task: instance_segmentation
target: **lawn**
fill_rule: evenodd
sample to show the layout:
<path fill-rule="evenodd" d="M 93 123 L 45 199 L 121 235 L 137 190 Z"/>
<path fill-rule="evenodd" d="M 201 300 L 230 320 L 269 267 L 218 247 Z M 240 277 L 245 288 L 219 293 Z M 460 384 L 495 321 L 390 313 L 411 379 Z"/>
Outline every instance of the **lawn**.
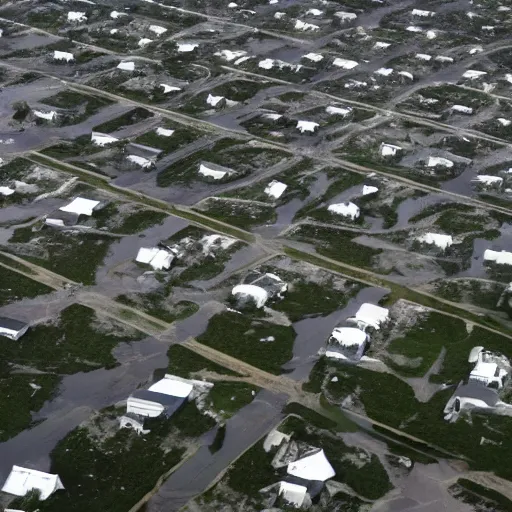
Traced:
<path fill-rule="evenodd" d="M 120 129 L 140 122 L 153 116 L 153 113 L 141 107 L 137 107 L 116 118 L 96 126 L 92 130 L 97 132 L 110 134 Z"/>
<path fill-rule="evenodd" d="M 209 402 L 209 406 L 226 420 L 235 414 L 238 410 L 252 402 L 256 393 L 260 390 L 258 387 L 242 382 L 238 382 L 221 381 L 215 383 L 213 388 L 208 395 Z"/>
<path fill-rule="evenodd" d="M 47 294 L 52 292 L 53 290 L 47 286 L 6 268 L 1 266 L 0 279 L 0 306 L 4 306 L 11 303 L 24 298 L 33 298 L 38 296 Z M 16 266 L 16 262 L 12 259 L 13 267 Z M 10 260 L 6 260 L 5 263 L 11 265 Z"/>
<path fill-rule="evenodd" d="M 172 345 L 169 349 L 167 353 L 169 361 L 167 371 L 170 374 L 186 378 L 191 378 L 193 374 L 202 370 L 213 372 L 223 375 L 236 376 L 238 374 L 211 361 L 181 345 Z"/>
<path fill-rule="evenodd" d="M 277 216 L 273 207 L 257 204 L 233 202 L 229 200 L 210 199 L 207 203 L 206 209 L 198 210 L 203 214 L 226 223 L 230 224 L 243 229 L 249 229 L 255 226 L 266 224 L 273 224 L 276 220 Z"/>
<path fill-rule="evenodd" d="M 212 317 L 205 332 L 197 338 L 197 341 L 271 373 L 281 374 L 281 366 L 291 359 L 294 340 L 296 334 L 293 328 L 269 323 L 260 319 L 251 319 L 249 316 L 227 311 Z M 260 340 L 270 337 L 275 337 L 274 341 L 265 342 Z"/>

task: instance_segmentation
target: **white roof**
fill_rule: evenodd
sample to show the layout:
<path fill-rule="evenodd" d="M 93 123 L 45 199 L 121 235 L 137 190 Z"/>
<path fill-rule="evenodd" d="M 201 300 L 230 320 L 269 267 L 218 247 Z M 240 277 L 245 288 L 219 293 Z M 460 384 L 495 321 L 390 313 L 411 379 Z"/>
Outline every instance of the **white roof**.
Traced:
<path fill-rule="evenodd" d="M 283 183 L 276 180 L 274 180 L 268 184 L 264 191 L 266 194 L 276 199 L 277 199 L 283 194 L 287 187 L 287 185 Z"/>
<path fill-rule="evenodd" d="M 59 210 L 61 211 L 79 214 L 80 215 L 84 215 L 91 216 L 94 210 L 100 203 L 100 201 L 93 200 L 77 197 L 72 202 L 67 205 L 60 207 Z"/>
<path fill-rule="evenodd" d="M 505 126 L 509 126 L 512 122 L 512 121 L 504 118 L 498 118 L 497 120 L 501 125 Z"/>
<path fill-rule="evenodd" d="M 156 130 L 157 135 L 161 136 L 166 137 L 172 136 L 175 131 L 176 130 L 161 128 L 163 127 L 158 127 Z"/>
<path fill-rule="evenodd" d="M 318 123 L 310 121 L 299 120 L 296 127 L 302 134 L 306 131 L 310 132 L 314 132 L 315 130 L 319 125 Z"/>
<path fill-rule="evenodd" d="M 333 66 L 340 67 L 347 70 L 352 69 L 357 66 L 358 66 L 358 62 L 352 60 L 340 58 L 335 58 L 333 62 Z"/>
<path fill-rule="evenodd" d="M 118 33 L 119 30 L 116 28 L 114 28 L 110 30 L 110 34 L 114 34 Z"/>
<path fill-rule="evenodd" d="M 341 345 L 347 347 L 355 345 L 361 346 L 366 342 L 367 338 L 366 333 L 359 329 L 354 327 L 341 327 L 333 329 L 331 336 Z"/>
<path fill-rule="evenodd" d="M 375 49 L 383 49 L 388 48 L 391 44 L 392 43 L 382 42 L 376 42 L 373 47 Z"/>
<path fill-rule="evenodd" d="M 293 27 L 297 30 L 309 31 L 308 30 L 314 31 L 319 30 L 320 26 L 304 22 L 300 20 L 296 20 L 295 27 Z"/>
<path fill-rule="evenodd" d="M 328 206 L 328 211 L 337 214 L 350 217 L 354 220 L 354 219 L 359 217 L 360 213 L 360 210 L 358 206 L 351 202 L 346 203 L 339 203 L 333 204 Z"/>
<path fill-rule="evenodd" d="M 36 117 L 51 121 L 57 116 L 56 111 L 44 112 L 37 110 L 33 110 L 33 112 Z"/>
<path fill-rule="evenodd" d="M 422 28 L 417 26 L 408 26 L 406 29 L 406 31 L 418 33 L 418 32 L 422 32 Z"/>
<path fill-rule="evenodd" d="M 164 94 L 166 94 L 170 92 L 182 90 L 181 89 L 180 87 L 172 86 L 165 84 L 162 83 L 158 85 L 164 89 Z"/>
<path fill-rule="evenodd" d="M 349 107 L 345 107 L 327 106 L 326 109 L 326 113 L 333 115 L 340 115 L 345 116 L 351 113 L 353 108 Z"/>
<path fill-rule="evenodd" d="M 274 61 L 271 59 L 265 59 L 261 61 L 260 61 L 258 65 L 260 67 L 267 70 L 272 68 L 273 67 Z"/>
<path fill-rule="evenodd" d="M 468 362 L 472 363 L 476 363 L 477 362 L 479 358 L 479 354 L 483 351 L 484 347 L 482 346 L 476 346 L 471 349 L 468 359 Z"/>
<path fill-rule="evenodd" d="M 258 308 L 262 308 L 268 299 L 268 294 L 266 290 L 258 286 L 254 285 L 241 284 L 234 287 L 232 291 L 232 295 L 247 295 L 252 297 L 255 301 Z"/>
<path fill-rule="evenodd" d="M 125 13 L 123 13 L 114 10 L 110 13 L 110 17 L 113 19 L 116 19 L 121 16 L 125 15 Z"/>
<path fill-rule="evenodd" d="M 273 429 L 265 438 L 263 446 L 264 450 L 268 453 L 274 446 L 279 446 L 283 440 L 289 441 L 292 435 L 283 433 L 276 429 Z"/>
<path fill-rule="evenodd" d="M 394 145 L 386 143 L 381 143 L 380 150 L 381 155 L 384 156 L 395 156 L 402 148 L 399 146 Z"/>
<path fill-rule="evenodd" d="M 435 57 L 435 60 L 441 62 L 452 62 L 455 60 L 451 57 L 441 55 Z"/>
<path fill-rule="evenodd" d="M 222 57 L 229 62 L 233 60 L 238 59 L 244 56 L 248 53 L 244 50 L 240 50 L 232 51 L 228 49 L 224 49 L 214 53 L 214 55 Z"/>
<path fill-rule="evenodd" d="M 461 105 L 453 105 L 451 108 L 451 110 L 459 112 L 468 114 L 472 114 L 473 113 L 473 109 L 470 107 L 465 106 Z"/>
<path fill-rule="evenodd" d="M 215 106 L 225 98 L 222 96 L 214 96 L 211 94 L 209 94 L 206 100 L 206 103 L 212 106 Z"/>
<path fill-rule="evenodd" d="M 138 43 L 138 46 L 141 47 L 145 46 L 150 43 L 154 41 L 153 40 L 148 38 L 141 38 Z"/>
<path fill-rule="evenodd" d="M 274 18 L 276 19 L 280 19 L 283 18 L 286 14 L 287 13 L 281 12 L 277 12 L 274 14 Z"/>
<path fill-rule="evenodd" d="M 139 249 L 136 257 L 136 261 L 142 263 L 148 264 L 155 270 L 165 270 L 169 269 L 174 258 L 174 255 L 168 251 L 156 247 L 152 248 L 145 248 L 143 247 Z"/>
<path fill-rule="evenodd" d="M 178 43 L 177 51 L 180 52 L 190 52 L 194 50 L 195 48 L 199 46 L 199 44 L 197 43 Z"/>
<path fill-rule="evenodd" d="M 503 178 L 498 176 L 484 175 L 479 175 L 470 181 L 474 182 L 478 182 L 481 183 L 485 185 L 500 184 L 500 186 L 503 182 Z"/>
<path fill-rule="evenodd" d="M 284 116 L 281 115 L 283 114 L 273 113 L 265 113 L 261 115 L 263 116 L 261 117 L 272 120 L 277 120 Z"/>
<path fill-rule="evenodd" d="M 412 80 L 414 80 L 414 75 L 413 77 L 412 73 L 405 71 L 399 71 L 398 74 L 402 76 L 404 76 Z"/>
<path fill-rule="evenodd" d="M 412 11 L 412 15 L 416 16 L 425 17 L 434 16 L 435 14 L 435 12 L 424 10 L 417 9 L 413 9 Z"/>
<path fill-rule="evenodd" d="M 87 21 L 87 17 L 85 13 L 83 12 L 75 12 L 72 11 L 68 12 L 67 17 L 68 21 L 72 21 L 83 22 Z"/>
<path fill-rule="evenodd" d="M 376 70 L 375 73 L 376 74 L 384 76 L 388 76 L 392 74 L 393 72 L 393 68 L 385 68 L 383 67 Z"/>
<path fill-rule="evenodd" d="M 0 186 L 0 194 L 5 195 L 3 196 L 8 196 L 14 193 L 16 191 L 6 186 Z"/>
<path fill-rule="evenodd" d="M 426 233 L 426 234 L 417 238 L 417 240 L 423 243 L 429 244 L 433 244 L 439 247 L 444 250 L 453 244 L 452 236 L 432 233 Z"/>
<path fill-rule="evenodd" d="M 429 167 L 442 166 L 448 168 L 450 168 L 454 166 L 453 162 L 445 158 L 440 157 L 436 157 L 430 156 L 427 162 L 427 166 Z"/>
<path fill-rule="evenodd" d="M 54 53 L 54 59 L 59 60 L 64 60 L 67 62 L 74 60 L 74 57 L 72 53 L 59 51 L 55 50 Z"/>
<path fill-rule="evenodd" d="M 373 304 L 367 303 L 363 303 L 360 307 L 355 316 L 356 320 L 364 322 L 364 323 L 373 327 L 376 329 L 379 329 L 381 324 L 387 321 L 389 317 L 389 310 Z"/>
<path fill-rule="evenodd" d="M 291 504 L 297 507 L 301 507 L 304 501 L 305 497 L 307 493 L 307 487 L 283 481 L 281 481 L 279 485 L 279 494 L 286 502 Z"/>
<path fill-rule="evenodd" d="M 487 74 L 487 73 L 483 71 L 473 70 L 470 69 L 463 73 L 462 77 L 466 78 L 473 79 L 480 77 Z"/>
<path fill-rule="evenodd" d="M 223 250 L 227 249 L 235 243 L 236 243 L 236 239 L 218 234 L 204 235 L 199 241 L 202 245 L 202 250 L 203 254 L 208 255 L 212 253 L 215 248 L 219 248 Z"/>
<path fill-rule="evenodd" d="M 99 146 L 103 146 L 107 144 L 114 143 L 119 141 L 119 139 L 110 135 L 97 132 L 92 132 L 91 137 L 91 142 L 94 144 Z"/>
<path fill-rule="evenodd" d="M 326 457 L 322 449 L 317 452 L 289 464 L 287 468 L 287 473 L 294 476 L 308 480 L 325 481 L 335 476 L 335 472 Z"/>
<path fill-rule="evenodd" d="M 117 69 L 128 71 L 134 71 L 135 67 L 135 65 L 133 61 L 123 61 L 118 64 Z"/>
<path fill-rule="evenodd" d="M 161 26 L 155 25 L 150 25 L 149 28 L 150 31 L 158 35 L 159 36 L 166 32 L 167 30 L 167 28 Z"/>
<path fill-rule="evenodd" d="M 309 53 L 303 56 L 303 58 L 305 58 L 314 62 L 319 62 L 324 59 L 323 55 L 315 53 Z"/>
<path fill-rule="evenodd" d="M 484 253 L 483 257 L 485 261 L 493 261 L 499 264 L 505 264 L 512 265 L 512 253 L 505 251 L 494 251 L 487 248 Z"/>
<path fill-rule="evenodd" d="M 479 360 L 473 369 L 470 373 L 470 377 L 491 380 L 495 377 L 495 374 L 498 367 L 496 363 L 488 362 L 484 362 Z"/>
<path fill-rule="evenodd" d="M 352 20 L 357 18 L 357 16 L 355 13 L 340 11 L 336 12 L 335 11 L 334 15 L 342 20 Z"/>
<path fill-rule="evenodd" d="M 204 165 L 205 164 L 200 164 L 198 173 L 205 176 L 209 176 L 214 178 L 215 179 L 221 179 L 228 173 L 225 171 L 211 169 Z"/>
<path fill-rule="evenodd" d="M 152 163 L 150 160 L 140 156 L 136 155 L 128 155 L 127 158 L 129 161 L 138 165 L 143 168 L 147 168 L 151 167 Z"/>
<path fill-rule="evenodd" d="M 348 358 L 339 352 L 327 350 L 325 353 L 326 357 L 336 359 L 345 360 Z"/>
<path fill-rule="evenodd" d="M 427 38 L 429 39 L 433 39 L 437 37 L 437 34 L 435 30 L 428 30 L 426 34 Z"/>
<path fill-rule="evenodd" d="M 176 379 L 171 376 L 166 375 L 164 378 L 149 387 L 149 391 L 160 393 L 176 397 L 185 398 L 189 396 L 193 389 L 193 385 L 192 383 Z"/>
<path fill-rule="evenodd" d="M 378 192 L 378 187 L 373 186 L 363 185 L 362 195 L 367 195 L 372 194 Z"/>
<path fill-rule="evenodd" d="M 316 9 L 312 8 L 307 11 L 306 14 L 310 14 L 315 16 L 319 16 L 323 14 L 323 11 Z"/>
<path fill-rule="evenodd" d="M 45 500 L 56 491 L 64 488 L 64 487 L 58 475 L 50 474 L 14 465 L 2 489 L 3 492 L 18 496 L 24 496 L 33 489 L 40 490 L 40 499 Z"/>
<path fill-rule="evenodd" d="M 432 59 L 432 56 L 428 54 L 418 53 L 417 53 L 415 57 L 420 60 L 429 61 Z"/>

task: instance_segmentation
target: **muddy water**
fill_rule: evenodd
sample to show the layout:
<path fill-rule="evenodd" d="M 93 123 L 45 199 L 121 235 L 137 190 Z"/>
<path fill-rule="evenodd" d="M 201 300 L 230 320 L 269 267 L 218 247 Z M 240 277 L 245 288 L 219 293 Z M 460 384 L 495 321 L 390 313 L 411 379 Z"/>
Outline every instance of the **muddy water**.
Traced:
<path fill-rule="evenodd" d="M 276 395 L 264 390 L 257 394 L 252 403 L 243 408 L 226 423 L 226 435 L 224 443 L 221 449 L 212 456 L 207 445 L 213 441 L 213 432 L 206 434 L 201 440 L 203 445 L 193 457 L 186 462 L 175 472 L 168 479 L 153 498 L 148 503 L 147 512 L 168 512 L 177 511 L 191 499 L 204 491 L 214 478 L 250 446 L 279 423 L 284 416 L 281 411 L 286 401 L 286 397 L 282 395 Z"/>
<path fill-rule="evenodd" d="M 400 203 L 397 210 L 398 216 L 398 220 L 394 228 L 405 228 L 409 226 L 409 219 L 423 211 L 427 207 L 436 204 L 450 202 L 448 198 L 439 194 L 430 194 L 426 196 L 418 198 L 410 198 Z"/>
<path fill-rule="evenodd" d="M 318 359 L 318 352 L 325 344 L 333 329 L 342 322 L 355 314 L 361 305 L 366 302 L 376 304 L 390 291 L 384 288 L 368 287 L 360 290 L 356 297 L 350 299 L 345 308 L 336 311 L 326 316 L 321 316 L 305 319 L 294 323 L 293 326 L 297 334 L 294 344 L 293 351 L 293 357 L 283 368 L 286 370 L 292 370 L 287 376 L 297 380 L 306 380 L 312 368 Z"/>

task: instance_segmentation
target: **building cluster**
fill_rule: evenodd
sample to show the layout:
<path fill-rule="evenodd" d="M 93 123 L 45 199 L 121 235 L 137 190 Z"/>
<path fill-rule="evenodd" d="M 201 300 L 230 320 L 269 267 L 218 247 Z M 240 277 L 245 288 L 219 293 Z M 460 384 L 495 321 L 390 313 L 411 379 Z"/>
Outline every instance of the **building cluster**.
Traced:
<path fill-rule="evenodd" d="M 468 363 L 475 364 L 468 377 L 467 381 L 460 384 L 446 405 L 444 410 L 445 420 L 455 422 L 462 411 L 474 409 L 489 412 L 499 412 L 506 411 L 510 413 L 512 406 L 501 401 L 498 392 L 504 388 L 510 376 L 512 369 L 509 361 L 505 356 L 487 351 L 481 345 L 472 349 L 468 358 Z"/>
<path fill-rule="evenodd" d="M 268 452 L 277 445 L 278 449 L 271 463 L 273 468 L 282 473 L 282 479 L 275 483 L 260 490 L 260 493 L 264 496 L 266 507 L 288 506 L 305 509 L 311 506 L 313 500 L 318 497 L 325 487 L 327 482 L 335 476 L 335 472 L 322 448 L 315 447 L 303 442 L 293 440 L 291 434 L 285 434 L 277 430 L 272 430 L 264 441 L 264 450 Z"/>
<path fill-rule="evenodd" d="M 359 361 L 364 354 L 370 342 L 370 335 L 372 331 L 378 330 L 388 322 L 389 318 L 389 310 L 385 308 L 369 303 L 363 303 L 354 316 L 347 319 L 342 325 L 335 328 L 332 333 L 328 341 L 325 355 L 330 358 L 355 362 Z"/>
<path fill-rule="evenodd" d="M 257 271 L 251 271 L 244 279 L 242 283 L 235 286 L 232 290 L 232 297 L 236 304 L 237 309 L 243 309 L 249 306 L 253 305 L 258 309 L 264 307 L 268 301 L 273 300 L 282 299 L 289 286 L 278 276 L 272 273 L 264 273 Z"/>

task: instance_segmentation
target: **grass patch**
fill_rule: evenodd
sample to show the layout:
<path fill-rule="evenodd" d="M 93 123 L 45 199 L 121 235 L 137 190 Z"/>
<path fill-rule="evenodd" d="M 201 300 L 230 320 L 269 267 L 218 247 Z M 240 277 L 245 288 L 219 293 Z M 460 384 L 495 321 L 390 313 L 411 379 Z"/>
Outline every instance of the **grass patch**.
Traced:
<path fill-rule="evenodd" d="M 172 345 L 169 349 L 167 353 L 169 361 L 167 371 L 170 374 L 185 378 L 191 378 L 194 374 L 203 370 L 217 373 L 221 375 L 238 376 L 239 374 L 220 365 L 196 353 L 181 345 Z"/>
<path fill-rule="evenodd" d="M 182 407 L 178 413 L 174 414 L 171 420 L 171 425 L 179 430 L 180 434 L 187 437 L 199 437 L 216 426 L 215 420 L 199 411 L 194 401 L 189 401 Z"/>
<path fill-rule="evenodd" d="M 512 501 L 507 498 L 502 494 L 492 489 L 483 486 L 477 483 L 467 479 L 459 478 L 454 486 L 450 487 L 449 491 L 453 493 L 456 497 L 466 503 L 474 505 L 482 505 L 486 507 L 486 510 L 493 510 L 493 512 L 504 512 L 512 510 Z"/>
<path fill-rule="evenodd" d="M 32 413 L 39 411 L 46 401 L 54 396 L 61 379 L 58 375 L 25 375 L 21 374 L 10 375 L 1 371 L 4 362 L 4 354 L 0 360 L 0 407 L 2 411 L 0 418 L 0 442 L 4 442 L 13 437 L 32 425 Z M 2 342 L 3 346 L 13 343 L 18 343 L 8 340 Z"/>
<path fill-rule="evenodd" d="M 137 107 L 116 118 L 96 126 L 91 130 L 103 133 L 110 134 L 120 129 L 140 122 L 153 116 L 154 114 L 146 109 L 141 107 Z"/>
<path fill-rule="evenodd" d="M 34 238 L 39 238 L 39 245 L 44 247 L 45 257 L 25 254 L 25 247 L 22 254 L 24 258 L 31 262 L 41 266 L 74 281 L 89 285 L 95 284 L 96 271 L 108 253 L 110 246 L 114 240 L 109 236 L 91 233 L 75 233 L 44 228 L 38 232 L 33 232 L 31 227 L 16 229 L 9 242 L 27 244 Z"/>
<path fill-rule="evenodd" d="M 277 217 L 273 206 L 266 206 L 258 204 L 232 202 L 228 200 L 218 200 L 212 199 L 208 201 L 206 210 L 200 210 L 205 214 L 221 221 L 245 229 L 264 224 L 271 224 L 275 222 Z"/>
<path fill-rule="evenodd" d="M 43 371 L 48 371 L 63 374 L 70 374 L 90 371 L 103 367 L 112 368 L 118 364 L 112 354 L 112 349 L 121 342 L 127 342 L 141 339 L 141 334 L 120 336 L 104 332 L 93 326 L 97 319 L 96 314 L 93 310 L 83 305 L 73 304 L 62 311 L 56 324 L 41 324 L 33 327 L 17 342 L 3 344 L 2 357 L 9 362 L 23 365 Z M 112 332 L 116 329 L 114 324 Z"/>
<path fill-rule="evenodd" d="M 370 269 L 374 268 L 372 264 L 374 257 L 381 253 L 382 249 L 375 249 L 352 242 L 352 239 L 356 238 L 358 234 L 345 230 L 307 225 L 302 225 L 292 232 L 292 237 L 300 241 L 315 244 L 318 253 L 333 259 L 341 261 L 349 265 Z"/>
<path fill-rule="evenodd" d="M 208 395 L 209 403 L 209 408 L 213 409 L 225 419 L 227 419 L 235 414 L 238 410 L 252 402 L 256 393 L 259 391 L 259 387 L 243 382 L 236 382 L 222 381 L 220 382 L 215 382 L 214 386 Z"/>
<path fill-rule="evenodd" d="M 115 232 L 121 234 L 133 234 L 138 233 L 157 225 L 162 225 L 164 221 L 168 216 L 167 213 L 150 210 L 141 209 L 132 213 L 131 213 L 125 218 L 119 226 L 114 229 Z"/>
<path fill-rule="evenodd" d="M 131 429 L 123 429 L 103 441 L 92 439 L 87 430 L 79 427 L 66 436 L 51 453 L 51 472 L 61 475 L 66 491 L 59 491 L 43 502 L 38 503 L 38 507 L 41 512 L 63 510 L 74 512 L 86 512 L 91 510 L 107 510 L 111 512 L 125 512 L 135 505 L 140 499 L 154 487 L 159 477 L 178 463 L 183 455 L 185 449 L 175 448 L 164 450 L 161 446 L 165 438 L 165 424 L 158 428 L 153 428 L 149 434 L 140 437 Z"/>
<path fill-rule="evenodd" d="M 280 374 L 282 365 L 291 359 L 293 345 L 296 333 L 292 327 L 283 326 L 271 324 L 263 320 L 257 319 L 253 320 L 248 316 L 226 311 L 212 317 L 205 332 L 197 338 L 197 341 L 271 373 Z M 268 337 L 273 336 L 276 341 L 268 342 L 259 341 Z"/>
<path fill-rule="evenodd" d="M 320 429 L 329 430 L 334 430 L 336 427 L 336 422 L 322 415 L 315 411 L 295 402 L 289 402 L 285 407 L 283 411 L 286 414 L 294 414 L 299 416 L 309 423 Z"/>
<path fill-rule="evenodd" d="M 400 374 L 409 377 L 418 377 L 423 376 L 437 359 L 443 347 L 449 348 L 456 340 L 467 337 L 466 324 L 461 320 L 435 312 L 430 312 L 426 317 L 422 318 L 403 336 L 392 340 L 388 347 L 388 351 L 393 354 L 399 354 L 417 362 L 412 366 L 399 365 L 388 359 L 387 364 Z"/>
<path fill-rule="evenodd" d="M 325 316 L 344 307 L 350 298 L 354 296 L 361 288 L 357 285 L 352 286 L 349 291 L 345 290 L 337 290 L 328 284 L 322 285 L 313 282 L 299 281 L 290 286 L 283 300 L 278 302 L 273 305 L 273 309 L 286 313 L 291 322 L 295 322 L 307 317 L 320 316 Z"/>
<path fill-rule="evenodd" d="M 162 150 L 166 154 L 171 153 L 186 145 L 190 144 L 202 136 L 203 134 L 200 132 L 176 123 L 164 122 L 162 128 L 175 130 L 171 136 L 162 136 L 157 134 L 155 130 L 149 131 L 141 135 L 134 140 L 135 143 L 155 148 Z"/>
<path fill-rule="evenodd" d="M 9 269 L 2 267 L 0 273 L 0 306 L 4 306 L 11 303 L 24 298 L 31 298 L 50 293 L 54 290 L 45 285 Z"/>

